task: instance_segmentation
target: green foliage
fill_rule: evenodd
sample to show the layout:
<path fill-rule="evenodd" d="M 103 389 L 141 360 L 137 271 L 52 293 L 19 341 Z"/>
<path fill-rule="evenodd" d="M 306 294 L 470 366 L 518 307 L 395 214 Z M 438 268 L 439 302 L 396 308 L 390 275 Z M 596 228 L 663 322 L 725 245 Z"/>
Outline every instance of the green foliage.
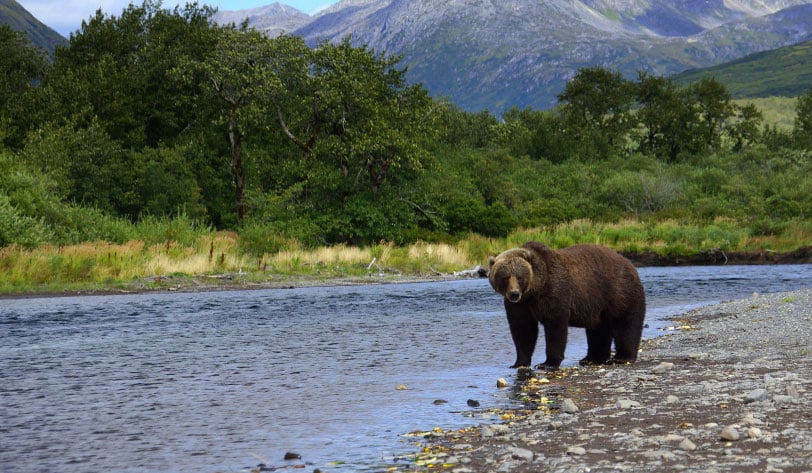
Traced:
<path fill-rule="evenodd" d="M 469 114 L 446 102 L 431 99 L 420 84 L 408 84 L 399 58 L 352 45 L 350 38 L 309 48 L 302 38 L 284 35 L 273 39 L 245 27 L 221 27 L 210 22 L 211 10 L 193 5 L 166 11 L 155 1 L 129 6 L 118 16 L 94 15 L 56 54 L 52 68 L 37 69 L 36 56 L 14 37 L 3 38 L 18 55 L 0 59 L 9 86 L 0 91 L 1 99 L 14 104 L 0 114 L 0 137 L 5 145 L 0 179 L 3 245 L 63 244 L 93 240 L 122 243 L 135 238 L 151 245 L 170 240 L 187 246 L 215 228 L 241 231 L 240 251 L 257 257 L 291 247 L 312 248 L 320 245 L 429 242 L 453 242 L 470 234 L 501 239 L 519 227 L 562 226 L 574 221 L 615 222 L 629 217 L 709 223 L 724 218 L 768 228 L 772 220 L 789 222 L 808 217 L 810 207 L 809 100 L 799 98 L 794 128 L 763 127 L 764 116 L 755 105 L 731 102 L 727 89 L 711 77 L 686 86 L 641 72 L 635 82 L 603 68 L 582 68 L 560 95 L 560 106 L 546 111 L 511 109 L 499 118 L 486 111 Z M 574 232 L 543 236 L 558 245 L 610 236 Z M 673 239 L 669 252 L 688 251 L 704 242 L 685 236 Z"/>
<path fill-rule="evenodd" d="M 6 25 L 0 25 L 0 90 L 0 146 L 4 143 L 15 147 L 19 145 L 31 124 L 30 111 L 37 106 L 34 88 L 31 86 L 36 82 L 42 80 L 46 67 L 46 60 L 43 52 L 30 44 L 25 33 L 15 31 Z"/>
<path fill-rule="evenodd" d="M 785 97 L 795 97 L 803 93 L 808 86 L 810 74 L 809 65 L 812 60 L 812 41 L 806 41 L 797 44 L 754 54 L 719 66 L 687 71 L 673 77 L 677 84 L 686 86 L 706 78 L 713 78 L 726 86 L 734 98 L 755 98 L 776 96 Z"/>
<path fill-rule="evenodd" d="M 808 91 L 799 97 L 796 106 L 796 116 L 794 124 L 795 138 L 798 146 L 808 149 L 812 149 L 812 87 Z"/>

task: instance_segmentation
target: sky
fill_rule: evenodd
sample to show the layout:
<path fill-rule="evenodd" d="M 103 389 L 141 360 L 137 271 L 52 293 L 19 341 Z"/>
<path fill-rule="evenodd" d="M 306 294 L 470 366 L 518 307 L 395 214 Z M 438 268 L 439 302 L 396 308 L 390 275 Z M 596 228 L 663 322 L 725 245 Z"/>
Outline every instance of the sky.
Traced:
<path fill-rule="evenodd" d="M 72 33 L 80 29 L 82 20 L 86 20 L 95 14 L 96 10 L 101 9 L 104 14 L 118 16 L 131 3 L 141 5 L 141 0 L 17 0 L 21 5 L 39 20 L 59 33 L 66 38 Z M 339 0 L 198 0 L 198 4 L 207 4 L 217 8 L 222 11 L 249 9 L 267 5 L 277 1 L 291 6 L 308 14 L 312 14 L 337 2 Z M 179 4 L 183 5 L 193 0 L 163 0 L 163 8 L 172 8 Z"/>

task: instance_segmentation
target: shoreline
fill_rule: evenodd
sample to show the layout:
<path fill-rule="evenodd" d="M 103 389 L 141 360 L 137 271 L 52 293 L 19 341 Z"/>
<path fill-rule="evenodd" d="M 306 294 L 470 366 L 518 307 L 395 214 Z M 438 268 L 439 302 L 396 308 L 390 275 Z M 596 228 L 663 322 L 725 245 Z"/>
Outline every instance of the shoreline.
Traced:
<path fill-rule="evenodd" d="M 578 367 L 552 373 L 536 372 L 525 376 L 515 375 L 507 387 L 525 402 L 525 408 L 502 412 L 503 423 L 482 425 L 457 431 L 432 430 L 418 435 L 416 462 L 402 470 L 403 465 L 393 465 L 394 471 L 442 471 L 462 473 L 489 471 L 532 472 L 541 470 L 562 473 L 625 471 L 692 472 L 812 472 L 812 288 L 790 292 L 770 294 L 703 307 L 674 318 L 677 330 L 650 340 L 645 340 L 637 364 L 609 367 Z"/>
<path fill-rule="evenodd" d="M 87 288 L 49 290 L 45 288 L 20 291 L 0 292 L 0 300 L 11 299 L 142 294 L 147 293 L 227 291 L 237 290 L 288 289 L 311 287 L 448 281 L 486 277 L 486 270 L 481 266 L 454 274 L 450 273 L 406 274 L 393 271 L 349 277 L 321 277 L 317 275 L 279 276 L 272 275 L 264 280 L 245 280 L 242 274 L 182 275 L 162 275 L 148 276 L 137 280 L 117 283 L 116 287 L 106 286 L 101 284 Z M 787 253 L 764 251 L 756 253 L 725 252 L 717 249 L 703 251 L 695 255 L 683 256 L 664 256 L 652 252 L 632 253 L 620 253 L 638 267 L 752 265 L 812 264 L 812 246 L 806 246 Z"/>

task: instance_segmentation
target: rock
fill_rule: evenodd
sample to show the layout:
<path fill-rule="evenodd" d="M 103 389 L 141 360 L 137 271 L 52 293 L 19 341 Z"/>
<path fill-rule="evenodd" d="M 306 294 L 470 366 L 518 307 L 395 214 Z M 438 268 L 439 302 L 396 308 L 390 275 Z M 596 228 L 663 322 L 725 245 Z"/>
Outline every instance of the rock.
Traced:
<path fill-rule="evenodd" d="M 449 402 L 446 400 L 441 399 L 437 399 L 433 401 L 433 404 L 438 405 L 446 404 Z"/>
<path fill-rule="evenodd" d="M 656 374 L 662 374 L 674 368 L 674 364 L 670 362 L 661 362 L 660 364 L 652 369 L 652 372 Z"/>
<path fill-rule="evenodd" d="M 503 378 L 499 378 L 497 381 L 497 387 L 500 388 L 505 388 L 509 386 L 507 380 L 506 380 Z"/>
<path fill-rule="evenodd" d="M 513 459 L 521 460 L 527 463 L 531 463 L 535 456 L 533 452 L 527 449 L 520 448 L 516 447 L 511 447 L 510 450 Z"/>
<path fill-rule="evenodd" d="M 284 460 L 299 460 L 302 458 L 300 454 L 293 452 L 286 452 L 284 456 Z"/>
<path fill-rule="evenodd" d="M 566 450 L 568 455 L 579 456 L 584 455 L 586 454 L 586 450 L 582 447 L 578 446 L 574 447 L 570 447 Z"/>
<path fill-rule="evenodd" d="M 569 414 L 573 414 L 579 411 L 579 409 L 575 403 L 570 398 L 565 398 L 561 403 L 560 408 L 561 412 Z"/>
<path fill-rule="evenodd" d="M 664 401 L 668 404 L 674 404 L 679 402 L 679 398 L 678 397 L 673 395 L 670 395 L 666 397 L 666 401 Z"/>
<path fill-rule="evenodd" d="M 407 390 L 407 386 L 404 384 L 398 384 L 395 389 L 398 390 Z"/>
<path fill-rule="evenodd" d="M 752 439 L 756 439 L 761 437 L 763 434 L 761 429 L 757 427 L 750 427 L 747 432 L 748 437 Z"/>
<path fill-rule="evenodd" d="M 680 449 L 688 451 L 692 451 L 696 450 L 697 446 L 689 439 L 685 438 L 680 442 L 679 447 Z"/>
<path fill-rule="evenodd" d="M 617 407 L 620 409 L 627 409 L 638 408 L 642 405 L 637 401 L 635 401 L 627 399 L 620 399 L 617 403 Z"/>
<path fill-rule="evenodd" d="M 763 388 L 759 388 L 752 391 L 745 396 L 744 402 L 747 403 L 757 402 L 766 399 L 767 395 L 767 391 Z"/>
<path fill-rule="evenodd" d="M 788 403 L 793 401 L 793 397 L 786 395 L 776 395 L 773 397 L 773 401 L 777 404 L 783 404 Z"/>
<path fill-rule="evenodd" d="M 735 426 L 728 426 L 723 429 L 720 433 L 720 438 L 724 440 L 735 441 L 739 439 L 739 434 Z"/>
<path fill-rule="evenodd" d="M 490 428 L 491 427 L 486 425 L 481 427 L 480 434 L 481 438 L 490 438 L 494 436 L 494 431 Z"/>
<path fill-rule="evenodd" d="M 786 388 L 786 394 L 792 398 L 793 400 L 797 400 L 800 398 L 800 394 L 797 387 L 793 384 L 789 384 Z"/>
<path fill-rule="evenodd" d="M 470 400 L 467 400 L 467 406 L 475 408 L 480 407 L 480 402 L 472 399 L 468 399 Z"/>

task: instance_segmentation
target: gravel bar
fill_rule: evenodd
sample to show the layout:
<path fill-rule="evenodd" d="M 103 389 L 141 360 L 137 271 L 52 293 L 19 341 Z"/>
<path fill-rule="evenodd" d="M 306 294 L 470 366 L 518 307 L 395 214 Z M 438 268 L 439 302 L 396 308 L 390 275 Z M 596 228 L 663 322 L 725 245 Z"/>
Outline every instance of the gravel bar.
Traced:
<path fill-rule="evenodd" d="M 645 341 L 637 364 L 629 365 L 565 369 L 557 372 L 524 372 L 506 384 L 525 407 L 499 413 L 503 422 L 452 431 L 438 429 L 418 435 L 419 452 L 408 469 L 419 471 L 486 472 L 556 472 L 567 473 L 627 471 L 676 472 L 812 472 L 812 288 L 793 292 L 761 295 L 697 309 L 675 319 L 667 335 Z"/>

